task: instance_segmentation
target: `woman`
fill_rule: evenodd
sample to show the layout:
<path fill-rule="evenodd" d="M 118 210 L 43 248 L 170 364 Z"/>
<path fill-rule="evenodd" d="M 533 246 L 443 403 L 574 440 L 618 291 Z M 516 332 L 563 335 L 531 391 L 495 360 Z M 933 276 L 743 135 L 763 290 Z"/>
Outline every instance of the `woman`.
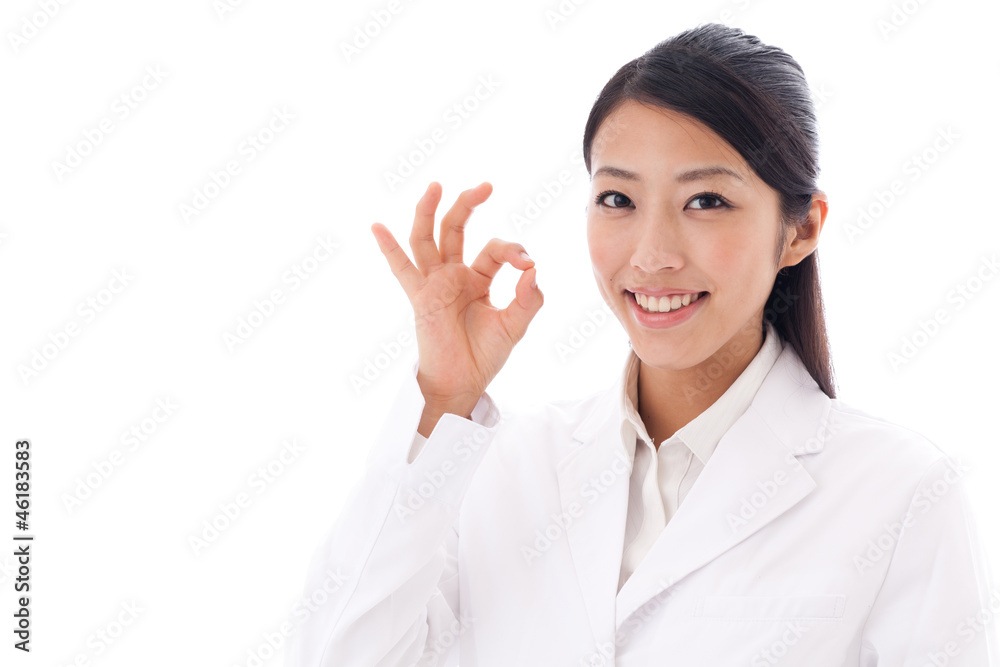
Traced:
<path fill-rule="evenodd" d="M 442 220 L 438 245 L 432 233 L 441 188 L 433 182 L 417 205 L 409 259 L 384 225 L 371 226 L 377 242 L 415 310 L 418 358 L 370 455 L 367 473 L 313 562 L 306 592 L 330 592 L 293 638 L 290 665 L 774 665 L 985 665 L 988 661 L 991 603 L 961 479 L 963 468 L 920 435 L 865 414 L 836 399 L 823 313 L 815 250 L 827 213 L 827 197 L 816 186 L 818 142 L 809 91 L 801 69 L 789 55 L 735 29 L 713 23 L 676 35 L 620 69 L 598 96 L 584 132 L 584 160 L 593 182 L 586 229 L 597 286 L 632 342 L 620 377 L 603 392 L 502 416 L 485 391 L 543 303 L 533 262 L 520 244 L 492 239 L 469 266 L 463 261 L 463 227 L 492 190 L 488 182 L 462 193 Z M 500 311 L 489 302 L 489 284 L 505 262 L 522 271 L 512 303 Z"/>

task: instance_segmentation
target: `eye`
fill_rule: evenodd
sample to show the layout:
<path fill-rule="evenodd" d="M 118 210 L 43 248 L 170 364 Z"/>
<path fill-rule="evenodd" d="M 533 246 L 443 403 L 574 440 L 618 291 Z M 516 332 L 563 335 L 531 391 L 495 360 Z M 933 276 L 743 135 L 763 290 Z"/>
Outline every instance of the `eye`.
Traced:
<path fill-rule="evenodd" d="M 620 192 L 608 190 L 601 193 L 595 198 L 595 203 L 599 206 L 610 208 L 625 208 L 631 205 L 631 200 Z M 605 198 L 610 195 L 616 195 L 611 199 L 615 203 L 612 205 L 605 203 Z"/>
<path fill-rule="evenodd" d="M 720 194 L 709 192 L 704 192 L 695 196 L 689 203 L 689 205 L 696 203 L 699 204 L 691 207 L 696 210 L 708 210 L 718 208 L 733 208 Z"/>

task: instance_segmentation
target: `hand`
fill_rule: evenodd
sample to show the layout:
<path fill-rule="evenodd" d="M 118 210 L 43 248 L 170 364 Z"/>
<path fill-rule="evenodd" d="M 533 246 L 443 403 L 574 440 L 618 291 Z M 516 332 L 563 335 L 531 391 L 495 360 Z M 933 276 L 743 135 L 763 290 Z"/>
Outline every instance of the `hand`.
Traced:
<path fill-rule="evenodd" d="M 414 309 L 419 361 L 417 379 L 427 405 L 436 408 L 439 413 L 454 411 L 466 417 L 506 361 L 513 347 L 524 335 L 531 320 L 543 304 L 543 294 L 534 284 L 536 276 L 533 260 L 522 257 L 523 245 L 494 238 L 489 241 L 469 267 L 463 263 L 464 228 L 474 208 L 485 201 L 492 192 L 492 185 L 487 182 L 461 193 L 441 222 L 440 249 L 435 245 L 433 234 L 435 212 L 441 197 L 441 185 L 433 181 L 418 203 L 410 240 L 416 266 L 410 260 L 384 225 L 375 222 L 371 227 L 380 249 Z M 489 289 L 493 279 L 505 262 L 523 271 L 517 283 L 515 297 L 502 311 L 491 305 Z"/>

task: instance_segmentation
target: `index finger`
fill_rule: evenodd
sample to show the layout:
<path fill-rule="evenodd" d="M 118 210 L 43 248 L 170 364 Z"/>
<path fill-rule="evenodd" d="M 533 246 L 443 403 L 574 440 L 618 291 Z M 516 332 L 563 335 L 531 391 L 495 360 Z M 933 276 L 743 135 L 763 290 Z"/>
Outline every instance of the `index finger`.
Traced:
<path fill-rule="evenodd" d="M 410 300 L 419 288 L 424 278 L 420 272 L 410 261 L 404 250 L 399 246 L 391 232 L 382 224 L 377 222 L 372 224 L 370 228 L 374 235 L 381 251 L 385 257 L 393 273 Z"/>
<path fill-rule="evenodd" d="M 421 271 L 428 273 L 433 269 L 441 264 L 441 258 L 433 236 L 435 212 L 441 196 L 441 186 L 436 182 L 431 182 L 423 195 L 417 203 L 414 221 L 410 237 L 410 246 L 414 253 L 414 260 Z"/>

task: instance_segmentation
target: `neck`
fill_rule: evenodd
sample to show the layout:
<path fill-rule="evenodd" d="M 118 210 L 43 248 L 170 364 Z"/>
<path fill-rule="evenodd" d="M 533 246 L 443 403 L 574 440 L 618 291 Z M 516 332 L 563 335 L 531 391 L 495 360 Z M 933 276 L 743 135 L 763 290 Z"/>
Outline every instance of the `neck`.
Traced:
<path fill-rule="evenodd" d="M 759 325 L 744 327 L 741 331 L 712 355 L 696 366 L 683 369 L 666 369 L 650 366 L 640 360 L 637 382 L 638 413 L 656 447 L 716 402 L 743 372 L 759 351 L 763 343 L 763 335 Z"/>

